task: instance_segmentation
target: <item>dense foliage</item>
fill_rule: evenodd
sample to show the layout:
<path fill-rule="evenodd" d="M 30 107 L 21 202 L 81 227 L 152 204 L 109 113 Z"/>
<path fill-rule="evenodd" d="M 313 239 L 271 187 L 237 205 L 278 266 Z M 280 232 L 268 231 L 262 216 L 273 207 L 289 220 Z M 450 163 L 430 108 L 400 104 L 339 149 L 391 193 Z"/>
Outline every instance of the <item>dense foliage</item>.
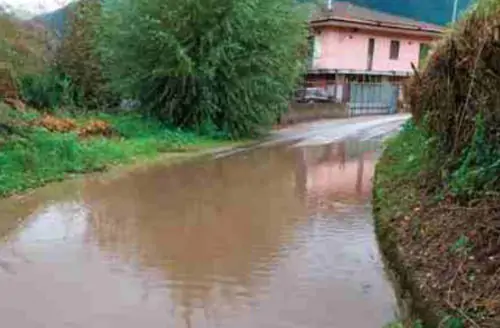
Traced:
<path fill-rule="evenodd" d="M 66 20 L 65 37 L 57 41 L 57 47 L 54 47 L 49 60 L 37 71 L 17 75 L 18 82 L 23 100 L 28 104 L 36 108 L 51 111 L 57 108 L 79 108 L 81 112 L 90 109 L 106 108 L 117 104 L 116 97 L 112 97 L 102 72 L 102 66 L 97 47 L 97 29 L 100 23 L 101 6 L 99 0 L 88 0 L 75 3 L 65 10 Z"/>
<path fill-rule="evenodd" d="M 97 108 L 109 101 L 106 90 L 106 82 L 103 76 L 101 63 L 96 46 L 97 27 L 100 25 L 100 15 L 101 9 L 100 0 L 88 0 L 81 1 L 73 5 L 73 9 L 68 15 L 68 24 L 66 34 L 61 43 L 56 55 L 56 69 L 68 77 L 80 92 L 83 100 L 86 107 Z"/>
<path fill-rule="evenodd" d="M 105 2 L 102 26 L 102 47 L 106 68 L 114 84 L 115 89 L 130 97 L 138 97 L 147 109 L 163 120 L 177 126 L 194 128 L 202 132 L 221 131 L 232 138 L 255 134 L 274 123 L 287 108 L 287 104 L 302 70 L 305 55 L 306 21 L 300 6 L 291 0 L 116 0 Z"/>
<path fill-rule="evenodd" d="M 37 74 L 25 74 L 19 78 L 20 93 L 24 101 L 30 106 L 47 111 L 53 111 L 58 108 L 65 107 L 71 107 L 82 106 L 84 102 L 83 96 L 79 87 L 73 83 L 70 77 L 54 69 L 50 69 Z"/>

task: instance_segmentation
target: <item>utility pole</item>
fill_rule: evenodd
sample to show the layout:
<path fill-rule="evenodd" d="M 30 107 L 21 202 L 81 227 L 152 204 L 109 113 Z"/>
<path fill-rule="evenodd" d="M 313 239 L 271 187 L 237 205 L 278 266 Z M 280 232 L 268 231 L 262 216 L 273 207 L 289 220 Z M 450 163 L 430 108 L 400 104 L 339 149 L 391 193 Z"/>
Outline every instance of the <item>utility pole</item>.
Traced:
<path fill-rule="evenodd" d="M 452 22 L 455 22 L 457 18 L 458 5 L 458 1 L 460 0 L 454 0 L 453 10 L 452 17 Z"/>

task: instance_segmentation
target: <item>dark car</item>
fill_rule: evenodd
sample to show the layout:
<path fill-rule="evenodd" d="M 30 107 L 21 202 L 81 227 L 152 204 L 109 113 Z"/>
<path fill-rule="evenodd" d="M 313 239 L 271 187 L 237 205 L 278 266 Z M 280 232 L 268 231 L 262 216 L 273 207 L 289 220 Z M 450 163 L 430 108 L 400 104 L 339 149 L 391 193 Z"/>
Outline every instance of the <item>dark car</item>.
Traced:
<path fill-rule="evenodd" d="M 296 96 L 296 101 L 298 102 L 305 103 L 326 102 L 330 101 L 328 94 L 325 89 L 321 88 L 314 87 L 310 87 L 310 88 L 301 89 L 297 91 Z"/>

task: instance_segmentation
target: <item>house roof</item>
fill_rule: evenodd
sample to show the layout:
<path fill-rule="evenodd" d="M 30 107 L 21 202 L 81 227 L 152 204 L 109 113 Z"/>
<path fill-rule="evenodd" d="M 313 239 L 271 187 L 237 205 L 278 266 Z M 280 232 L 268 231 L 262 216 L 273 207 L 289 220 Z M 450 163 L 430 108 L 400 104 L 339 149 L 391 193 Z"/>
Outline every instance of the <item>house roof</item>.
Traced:
<path fill-rule="evenodd" d="M 394 15 L 363 7 L 344 1 L 333 1 L 331 9 L 324 9 L 319 11 L 313 15 L 311 22 L 314 25 L 323 22 L 345 22 L 366 25 L 370 25 L 389 28 L 416 30 L 439 33 L 443 31 L 445 27 L 429 23 L 422 22 L 408 18 Z"/>

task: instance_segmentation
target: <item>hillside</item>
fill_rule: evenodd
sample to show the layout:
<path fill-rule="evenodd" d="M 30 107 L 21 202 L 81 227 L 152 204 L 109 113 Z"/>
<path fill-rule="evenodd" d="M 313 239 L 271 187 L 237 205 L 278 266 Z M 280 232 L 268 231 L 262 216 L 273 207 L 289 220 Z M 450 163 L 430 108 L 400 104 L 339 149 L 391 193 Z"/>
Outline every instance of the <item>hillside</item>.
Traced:
<path fill-rule="evenodd" d="M 34 20 L 41 22 L 49 29 L 53 31 L 58 35 L 61 36 L 63 33 L 66 22 L 69 9 L 69 5 L 52 12 L 42 14 L 35 17 Z"/>
<path fill-rule="evenodd" d="M 445 25 L 451 21 L 454 0 L 349 0 L 351 3 L 381 11 L 389 13 L 403 16 L 426 22 Z M 474 1 L 472 0 L 458 0 L 459 7 L 459 11 L 463 11 L 466 7 Z M 302 2 L 321 2 L 324 0 L 298 0 Z"/>
<path fill-rule="evenodd" d="M 0 65 L 3 67 L 10 67 L 14 73 L 26 73 L 36 71 L 42 67 L 48 53 L 48 48 L 47 41 L 49 38 L 49 34 L 43 25 L 38 24 L 31 22 L 22 21 L 4 13 L 0 15 Z"/>

